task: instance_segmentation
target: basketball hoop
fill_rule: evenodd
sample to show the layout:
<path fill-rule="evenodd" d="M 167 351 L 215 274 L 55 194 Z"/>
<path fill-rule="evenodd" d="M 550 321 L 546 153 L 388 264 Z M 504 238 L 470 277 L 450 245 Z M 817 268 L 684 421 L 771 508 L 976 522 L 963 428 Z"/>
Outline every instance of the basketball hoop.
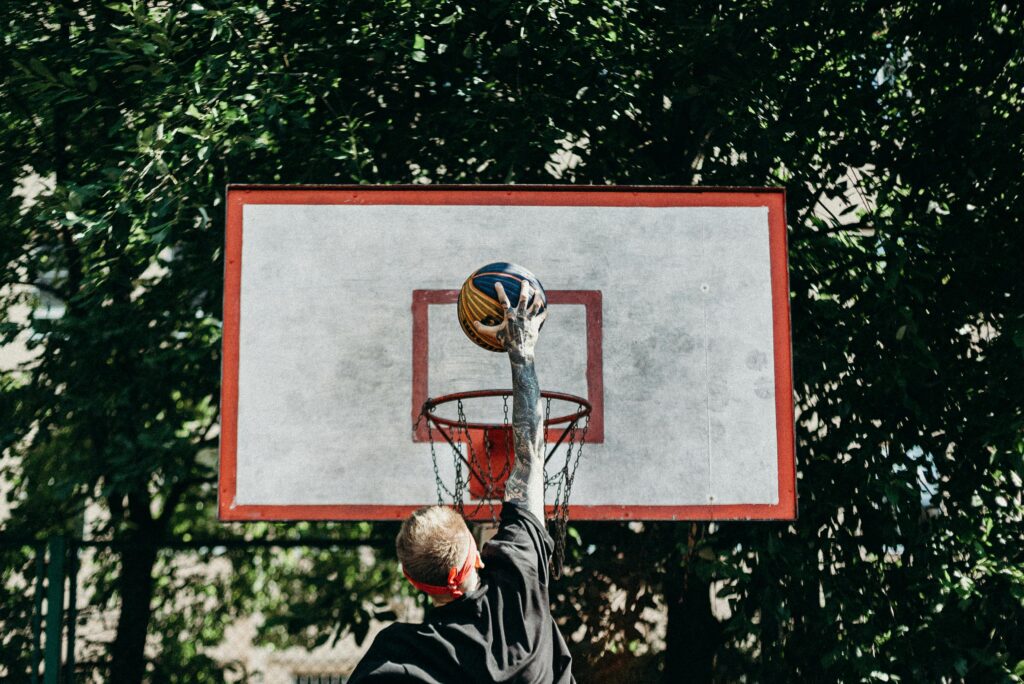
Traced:
<path fill-rule="evenodd" d="M 493 389 L 452 393 L 425 401 L 419 418 L 426 422 L 437 489 L 439 506 L 449 502 L 464 516 L 475 519 L 486 506 L 492 522 L 497 522 L 497 504 L 504 498 L 504 487 L 515 460 L 509 401 L 513 391 Z M 581 454 L 592 408 L 586 399 L 568 393 L 541 391 L 544 404 L 544 473 L 545 491 L 552 486 L 555 492 L 552 516 L 555 526 L 555 546 L 552 568 L 555 578 L 561 576 L 570 493 Z M 437 433 L 451 449 L 455 479 L 450 487 L 440 474 L 435 446 Z M 467 419 L 465 402 L 477 404 L 480 412 L 490 407 L 492 416 L 500 411 L 500 420 Z M 552 417 L 552 402 L 567 406 Z M 447 408 L 455 412 L 453 416 L 440 415 L 439 409 Z M 564 445 L 564 458 L 552 460 Z M 557 463 L 557 470 L 548 467 Z M 467 492 L 471 503 L 466 503 Z"/>

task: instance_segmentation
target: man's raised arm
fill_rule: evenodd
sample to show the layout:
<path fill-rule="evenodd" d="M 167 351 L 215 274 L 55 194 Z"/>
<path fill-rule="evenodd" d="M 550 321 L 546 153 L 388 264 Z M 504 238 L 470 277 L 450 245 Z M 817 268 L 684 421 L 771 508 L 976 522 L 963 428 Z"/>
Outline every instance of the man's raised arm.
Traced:
<path fill-rule="evenodd" d="M 546 310 L 538 313 L 543 302 L 539 293 L 532 306 L 527 306 L 533 288 L 524 281 L 517 307 L 512 307 L 501 284 L 496 284 L 498 298 L 506 310 L 505 319 L 500 325 L 490 329 L 477 322 L 476 327 L 482 331 L 489 330 L 496 333 L 508 353 L 511 365 L 513 385 L 513 426 L 515 462 L 505 485 L 505 501 L 521 503 L 543 523 L 544 519 L 544 483 L 543 414 L 539 384 L 534 365 L 534 349 L 540 327 L 546 316 Z"/>

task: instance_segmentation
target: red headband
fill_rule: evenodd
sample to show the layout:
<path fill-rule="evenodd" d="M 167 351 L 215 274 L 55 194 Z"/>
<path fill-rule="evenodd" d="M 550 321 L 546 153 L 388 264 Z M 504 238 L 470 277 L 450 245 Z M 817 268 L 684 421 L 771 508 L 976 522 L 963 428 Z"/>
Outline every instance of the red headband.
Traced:
<path fill-rule="evenodd" d="M 467 578 L 473 569 L 479 569 L 484 567 L 474 538 L 470 534 L 470 543 L 466 559 L 460 569 L 450 568 L 447 586 L 425 584 L 414 579 L 403 569 L 405 576 L 414 587 L 430 595 L 450 595 L 454 598 L 459 598 L 464 595 L 461 585 Z"/>

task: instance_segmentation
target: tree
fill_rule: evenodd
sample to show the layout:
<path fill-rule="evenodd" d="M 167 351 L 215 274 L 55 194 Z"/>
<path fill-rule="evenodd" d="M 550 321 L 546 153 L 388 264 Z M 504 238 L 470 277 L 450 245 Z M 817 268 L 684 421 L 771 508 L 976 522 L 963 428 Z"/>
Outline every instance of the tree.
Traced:
<path fill-rule="evenodd" d="M 580 666 L 608 672 L 642 641 L 643 608 L 670 601 L 664 672 L 677 672 L 679 647 L 691 633 L 707 637 L 701 669 L 721 681 L 803 679 L 998 680 L 1021 674 L 1023 660 L 1022 404 L 1024 325 L 1019 259 L 1022 249 L 1022 15 L 1014 3 L 740 1 L 672 6 L 627 2 L 225 2 L 63 2 L 5 5 L 0 148 L 4 304 L 55 305 L 61 317 L 6 318 L 3 340 L 27 335 L 36 356 L 27 367 L 2 376 L 3 474 L 14 505 L 4 531 L 39 535 L 65 529 L 86 510 L 103 512 L 87 522 L 89 534 L 115 541 L 96 586 L 121 611 L 109 667 L 112 681 L 138 681 L 144 668 L 144 636 L 172 631 L 173 616 L 153 609 L 188 588 L 154 583 L 154 568 L 168 567 L 160 545 L 214 529 L 213 449 L 216 445 L 223 191 L 226 182 L 499 182 L 784 184 L 788 192 L 795 371 L 799 404 L 800 521 L 789 523 L 577 528 L 576 566 L 560 587 L 566 619 L 587 631 Z M 732 615 L 709 630 L 706 590 L 728 599 Z M 387 574 L 351 585 L 370 599 L 393 590 Z M 302 619 L 328 634 L 344 618 L 311 612 Z M 608 592 L 625 589 L 634 599 L 621 609 L 606 606 Z M 336 526 L 315 529 L 350 537 L 368 531 Z M 634 561 L 654 543 L 660 550 L 640 569 Z M 309 606 L 339 598 L 315 591 Z M 176 663 L 194 657 L 165 651 Z"/>

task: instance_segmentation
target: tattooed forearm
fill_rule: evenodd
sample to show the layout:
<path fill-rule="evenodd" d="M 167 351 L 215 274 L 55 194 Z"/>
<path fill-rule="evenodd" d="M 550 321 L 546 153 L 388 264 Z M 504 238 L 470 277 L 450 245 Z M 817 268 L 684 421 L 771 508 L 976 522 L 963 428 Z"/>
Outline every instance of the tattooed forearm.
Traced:
<path fill-rule="evenodd" d="M 544 520 L 544 487 L 543 418 L 540 389 L 534 365 L 534 350 L 540 329 L 546 317 L 546 312 L 543 308 L 544 301 L 540 294 L 531 300 L 532 291 L 528 283 L 523 283 L 517 305 L 513 308 L 499 282 L 495 288 L 499 300 L 506 309 L 504 321 L 498 326 L 485 326 L 479 322 L 474 323 L 479 331 L 494 333 L 502 341 L 511 362 L 513 385 L 513 427 L 515 462 L 505 486 L 505 501 L 523 503 L 540 520 Z"/>
<path fill-rule="evenodd" d="M 544 520 L 543 425 L 543 414 L 539 384 L 532 358 L 512 360 L 513 394 L 513 422 L 515 462 L 505 486 L 505 500 L 523 503 L 539 520 Z"/>

